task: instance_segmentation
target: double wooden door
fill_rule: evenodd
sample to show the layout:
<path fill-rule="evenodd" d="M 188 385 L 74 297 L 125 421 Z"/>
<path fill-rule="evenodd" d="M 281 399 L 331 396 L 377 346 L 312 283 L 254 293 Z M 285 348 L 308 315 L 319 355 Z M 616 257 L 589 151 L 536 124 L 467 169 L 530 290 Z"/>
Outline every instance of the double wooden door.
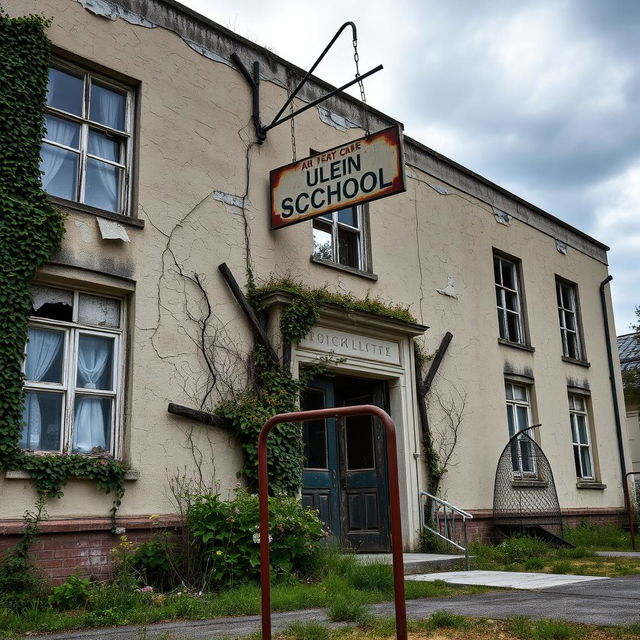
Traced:
<path fill-rule="evenodd" d="M 317 510 L 331 534 L 345 547 L 367 552 L 388 551 L 390 547 L 386 453 L 384 429 L 377 418 L 367 415 L 305 422 L 303 426 L 304 455 L 303 486 L 302 498 L 305 505 Z M 384 381 L 344 377 L 317 377 L 310 385 L 302 400 L 303 410 L 366 404 L 372 404 L 387 409 L 387 389 Z"/>

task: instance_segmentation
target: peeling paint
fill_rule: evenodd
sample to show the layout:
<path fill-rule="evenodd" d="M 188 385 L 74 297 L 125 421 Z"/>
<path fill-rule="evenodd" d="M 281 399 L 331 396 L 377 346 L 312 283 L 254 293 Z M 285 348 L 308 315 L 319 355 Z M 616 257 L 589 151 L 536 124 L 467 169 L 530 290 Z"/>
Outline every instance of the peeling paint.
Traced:
<path fill-rule="evenodd" d="M 231 62 L 213 51 L 194 41 L 190 39 L 182 37 L 183 41 L 192 49 L 205 57 L 214 61 L 232 66 Z"/>
<path fill-rule="evenodd" d="M 357 128 L 360 126 L 344 117 L 330 111 L 322 106 L 317 106 L 319 117 L 322 122 L 342 132 L 344 132 L 351 128 Z"/>
<path fill-rule="evenodd" d="M 564 241 L 557 239 L 555 239 L 555 245 L 558 252 L 564 255 L 567 255 L 568 251 L 568 246 Z"/>
<path fill-rule="evenodd" d="M 96 218 L 101 235 L 103 240 L 118 240 L 129 243 L 130 239 L 124 226 L 117 222 L 101 218 Z"/>
<path fill-rule="evenodd" d="M 96 15 L 113 21 L 120 18 L 130 23 L 147 28 L 156 28 L 158 25 L 145 18 L 126 9 L 110 2 L 106 0 L 75 0 L 87 10 Z"/>
<path fill-rule="evenodd" d="M 427 182 L 426 184 L 431 188 L 442 195 L 449 195 L 450 191 L 444 187 L 433 183 Z"/>
<path fill-rule="evenodd" d="M 447 296 L 455 299 L 459 298 L 457 294 L 454 287 L 454 277 L 448 273 L 447 280 L 447 286 L 443 289 L 435 289 L 439 294 Z"/>
<path fill-rule="evenodd" d="M 240 208 L 243 208 L 243 197 L 235 195 L 216 190 L 213 192 L 212 197 L 216 200 L 224 203 L 225 204 Z M 250 206 L 249 202 L 245 200 L 244 206 Z"/>
<path fill-rule="evenodd" d="M 86 222 L 79 220 L 75 220 L 75 224 L 81 231 L 81 238 L 84 243 L 91 243 L 93 239 L 93 235 L 89 227 Z"/>
<path fill-rule="evenodd" d="M 492 207 L 495 218 L 497 222 L 506 226 L 510 225 L 511 216 L 506 212 L 494 206 Z"/>

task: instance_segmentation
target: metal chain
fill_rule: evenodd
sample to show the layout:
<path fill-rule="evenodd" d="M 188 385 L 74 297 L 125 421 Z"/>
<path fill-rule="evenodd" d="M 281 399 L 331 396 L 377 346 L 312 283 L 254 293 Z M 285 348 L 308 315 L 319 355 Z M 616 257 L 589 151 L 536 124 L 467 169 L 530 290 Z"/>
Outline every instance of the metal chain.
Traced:
<path fill-rule="evenodd" d="M 356 72 L 355 76 L 358 80 L 358 85 L 360 90 L 364 121 L 365 123 L 364 127 L 367 137 L 370 133 L 369 128 L 369 123 L 368 112 L 365 106 L 366 104 L 366 98 L 363 81 L 362 81 L 359 69 L 359 55 L 357 47 L 357 39 L 354 39 L 353 42 L 354 53 L 354 57 Z"/>
<path fill-rule="evenodd" d="M 295 125 L 294 121 L 296 120 L 292 117 L 290 120 L 291 137 L 292 153 L 292 162 L 296 162 L 297 158 L 296 144 Z M 290 113 L 293 114 L 294 110 L 293 99 L 290 104 Z M 288 94 L 291 91 L 288 85 Z M 289 81 L 287 84 L 289 85 Z"/>

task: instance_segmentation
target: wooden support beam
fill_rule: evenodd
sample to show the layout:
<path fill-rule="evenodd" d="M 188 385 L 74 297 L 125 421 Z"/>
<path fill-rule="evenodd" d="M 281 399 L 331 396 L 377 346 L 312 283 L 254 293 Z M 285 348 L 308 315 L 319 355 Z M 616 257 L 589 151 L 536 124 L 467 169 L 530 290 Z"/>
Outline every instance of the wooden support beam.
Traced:
<path fill-rule="evenodd" d="M 218 268 L 249 322 L 256 338 L 261 345 L 266 349 L 269 359 L 275 364 L 280 365 L 280 360 L 275 350 L 271 344 L 265 331 L 262 326 L 249 302 L 241 290 L 238 284 L 226 263 L 221 263 Z"/>
<path fill-rule="evenodd" d="M 443 337 L 430 368 L 426 375 L 423 384 L 425 396 L 428 393 L 444 356 L 453 337 L 452 332 L 446 332 Z"/>
<path fill-rule="evenodd" d="M 206 424 L 219 427 L 224 427 L 228 426 L 226 421 L 223 419 L 210 413 L 194 409 L 173 403 L 168 403 L 168 413 L 193 420 Z"/>

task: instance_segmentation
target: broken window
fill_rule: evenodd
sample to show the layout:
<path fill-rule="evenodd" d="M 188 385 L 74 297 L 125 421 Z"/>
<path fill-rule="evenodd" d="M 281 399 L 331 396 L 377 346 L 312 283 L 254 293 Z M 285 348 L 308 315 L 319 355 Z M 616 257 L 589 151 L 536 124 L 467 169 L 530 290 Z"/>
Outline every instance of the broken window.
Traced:
<path fill-rule="evenodd" d="M 114 443 L 117 431 L 121 391 L 122 301 L 114 298 L 43 286 L 34 286 L 29 331 L 24 364 L 25 387 L 24 426 L 20 441 L 21 448 L 34 451 L 79 453 L 84 454 L 114 453 Z"/>
<path fill-rule="evenodd" d="M 364 232 L 365 218 L 361 207 L 356 206 L 343 209 L 314 218 L 313 225 L 313 255 L 315 259 L 334 263 L 362 271 L 368 271 Z"/>
<path fill-rule="evenodd" d="M 516 344 L 526 344 L 526 339 L 523 314 L 523 309 L 520 280 L 519 263 L 511 259 L 495 254 L 494 259 L 495 288 L 500 338 Z"/>
<path fill-rule="evenodd" d="M 562 342 L 563 356 L 580 361 L 584 359 L 579 327 L 578 303 L 577 292 L 577 286 L 562 280 L 558 279 L 556 283 L 557 300 L 560 330 Z"/>

